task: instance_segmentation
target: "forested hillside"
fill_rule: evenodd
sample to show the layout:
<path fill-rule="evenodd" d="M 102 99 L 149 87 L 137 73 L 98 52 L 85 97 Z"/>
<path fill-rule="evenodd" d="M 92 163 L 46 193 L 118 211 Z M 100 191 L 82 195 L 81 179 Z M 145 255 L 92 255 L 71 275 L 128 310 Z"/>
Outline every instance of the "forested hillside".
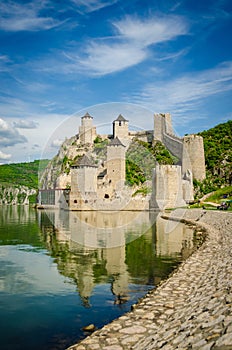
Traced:
<path fill-rule="evenodd" d="M 44 167 L 48 164 L 48 160 L 34 160 L 36 161 L 26 163 L 22 163 L 6 164 L 0 165 L 0 184 L 3 185 L 18 185 L 25 186 L 29 188 L 32 188 L 37 189 L 38 185 L 38 171 L 40 166 Z"/>
<path fill-rule="evenodd" d="M 195 188 L 197 189 L 199 198 L 203 194 L 213 191 L 222 186 L 227 186 L 232 184 L 232 120 L 229 120 L 228 122 L 220 124 L 206 131 L 198 133 L 203 137 L 204 141 L 205 159 L 206 164 L 207 178 L 201 183 L 195 182 Z"/>
<path fill-rule="evenodd" d="M 38 174 L 39 168 L 47 166 L 48 160 L 41 160 L 43 161 L 35 160 L 37 161 L 26 163 L 22 163 L 8 164 L 0 165 L 0 204 L 27 204 L 36 202 L 36 194 L 38 186 Z"/>

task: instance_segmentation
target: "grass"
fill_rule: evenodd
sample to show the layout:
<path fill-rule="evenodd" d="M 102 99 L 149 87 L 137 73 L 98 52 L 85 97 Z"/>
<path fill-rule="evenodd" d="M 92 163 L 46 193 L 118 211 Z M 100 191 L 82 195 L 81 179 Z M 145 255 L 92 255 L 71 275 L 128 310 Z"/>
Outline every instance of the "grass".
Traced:
<path fill-rule="evenodd" d="M 202 202 L 196 203 L 190 206 L 190 208 L 203 208 L 211 210 L 216 210 L 217 208 L 217 206 L 211 205 L 210 202 L 213 203 L 220 205 L 223 201 L 232 200 L 232 186 L 226 186 L 228 187 L 221 188 L 217 190 L 205 200 L 205 202 Z M 232 204 L 229 205 L 231 206 L 227 209 L 230 211 L 232 211 Z"/>

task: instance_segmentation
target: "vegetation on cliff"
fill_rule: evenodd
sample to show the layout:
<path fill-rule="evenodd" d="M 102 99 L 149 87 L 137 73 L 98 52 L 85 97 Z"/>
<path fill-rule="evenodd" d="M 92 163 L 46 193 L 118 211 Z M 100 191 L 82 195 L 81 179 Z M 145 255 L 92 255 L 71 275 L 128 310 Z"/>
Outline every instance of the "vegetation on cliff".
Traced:
<path fill-rule="evenodd" d="M 35 203 L 36 199 L 36 192 L 38 188 L 38 175 L 39 167 L 44 168 L 48 165 L 48 160 L 34 160 L 36 161 L 25 163 L 20 163 L 6 164 L 0 165 L 0 203 L 13 204 L 24 204 L 28 199 L 30 203 Z"/>
<path fill-rule="evenodd" d="M 228 122 L 220 124 L 206 131 L 200 132 L 199 135 L 203 137 L 204 143 L 205 158 L 206 168 L 206 174 L 207 176 L 205 180 L 201 182 L 194 180 L 194 184 L 196 196 L 198 198 L 202 197 L 205 194 L 209 193 L 218 189 L 219 187 L 228 186 L 232 184 L 232 137 L 231 139 L 232 131 L 232 120 L 229 120 Z"/>
<path fill-rule="evenodd" d="M 4 164 L 0 166 L 0 184 L 3 185 L 11 186 L 18 185 L 36 189 L 38 188 L 38 171 L 40 166 L 41 168 L 41 165 L 44 169 L 48 163 L 48 160 L 34 160 L 36 161 L 25 163 L 20 163 Z"/>
<path fill-rule="evenodd" d="M 173 164 L 174 160 L 169 152 L 161 142 L 157 141 L 153 143 L 149 143 L 136 139 L 135 138 L 130 145 L 126 153 L 126 180 L 129 185 L 138 185 L 142 184 L 147 180 L 151 180 L 152 174 L 152 170 L 155 166 L 156 162 L 160 164 Z"/>

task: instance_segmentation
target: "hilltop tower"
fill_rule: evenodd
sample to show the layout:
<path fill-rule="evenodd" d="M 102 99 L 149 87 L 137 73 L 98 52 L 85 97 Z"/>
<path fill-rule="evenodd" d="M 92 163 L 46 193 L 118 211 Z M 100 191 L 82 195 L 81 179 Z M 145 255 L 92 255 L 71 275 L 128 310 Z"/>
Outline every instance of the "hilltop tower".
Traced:
<path fill-rule="evenodd" d="M 125 156 L 126 148 L 119 139 L 118 137 L 117 137 L 113 139 L 107 147 L 107 178 L 113 189 L 115 189 L 124 185 L 125 179 Z"/>
<path fill-rule="evenodd" d="M 118 137 L 120 140 L 127 139 L 128 139 L 128 120 L 127 120 L 120 114 L 117 119 L 113 121 L 113 137 L 114 139 Z"/>
<path fill-rule="evenodd" d="M 168 134 L 171 135 L 174 133 L 173 131 L 171 115 L 172 114 L 168 113 L 163 114 L 159 113 L 160 114 L 154 114 L 154 139 L 163 142 L 164 140 L 164 134 Z"/>
<path fill-rule="evenodd" d="M 93 117 L 89 115 L 88 111 L 81 119 L 81 126 L 79 127 L 79 131 L 80 143 L 85 144 L 93 144 L 93 142 L 96 137 L 96 127 L 93 126 Z"/>

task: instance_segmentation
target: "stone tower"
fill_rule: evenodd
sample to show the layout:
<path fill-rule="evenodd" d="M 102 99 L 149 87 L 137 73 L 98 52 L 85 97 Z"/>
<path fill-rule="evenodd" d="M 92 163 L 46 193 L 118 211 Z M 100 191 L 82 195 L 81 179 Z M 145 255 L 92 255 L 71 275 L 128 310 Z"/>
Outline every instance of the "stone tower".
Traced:
<path fill-rule="evenodd" d="M 88 114 L 90 113 L 86 113 L 81 119 L 81 126 L 79 127 L 79 131 L 80 143 L 85 144 L 92 144 L 94 140 L 96 137 L 96 127 L 93 126 L 93 117 Z"/>
<path fill-rule="evenodd" d="M 120 140 L 127 139 L 128 139 L 128 120 L 127 120 L 120 114 L 117 119 L 113 121 L 113 138 L 117 138 L 117 136 Z"/>
<path fill-rule="evenodd" d="M 183 198 L 183 184 L 182 177 L 181 166 L 175 165 L 159 165 L 157 164 L 154 170 L 153 175 L 152 186 L 153 184 L 152 194 L 150 204 L 151 209 L 154 208 L 158 208 L 162 210 L 166 208 L 172 208 L 185 205 L 186 204 Z"/>
<path fill-rule="evenodd" d="M 160 114 L 154 114 L 154 139 L 163 142 L 164 140 L 164 134 L 167 134 L 172 135 L 173 133 L 172 121 L 170 113 L 166 113 L 164 114 L 158 113 Z"/>
<path fill-rule="evenodd" d="M 126 148 L 119 139 L 118 137 L 117 137 L 113 139 L 107 147 L 107 178 L 113 189 L 117 189 L 121 188 L 124 184 L 125 180 L 125 153 Z"/>
<path fill-rule="evenodd" d="M 201 181 L 205 179 L 206 178 L 205 163 L 204 148 L 203 139 L 201 136 L 197 135 L 188 135 L 183 138 L 183 151 L 182 160 L 183 174 L 186 170 L 190 169 L 192 173 L 194 179 Z"/>
<path fill-rule="evenodd" d="M 80 161 L 80 162 L 75 165 L 71 166 L 71 181 L 70 204 L 70 208 L 75 208 L 79 206 L 81 207 L 84 201 L 86 201 L 89 197 L 93 198 L 96 197 L 97 189 L 97 166 L 89 159 L 87 155 L 84 155 Z"/>

